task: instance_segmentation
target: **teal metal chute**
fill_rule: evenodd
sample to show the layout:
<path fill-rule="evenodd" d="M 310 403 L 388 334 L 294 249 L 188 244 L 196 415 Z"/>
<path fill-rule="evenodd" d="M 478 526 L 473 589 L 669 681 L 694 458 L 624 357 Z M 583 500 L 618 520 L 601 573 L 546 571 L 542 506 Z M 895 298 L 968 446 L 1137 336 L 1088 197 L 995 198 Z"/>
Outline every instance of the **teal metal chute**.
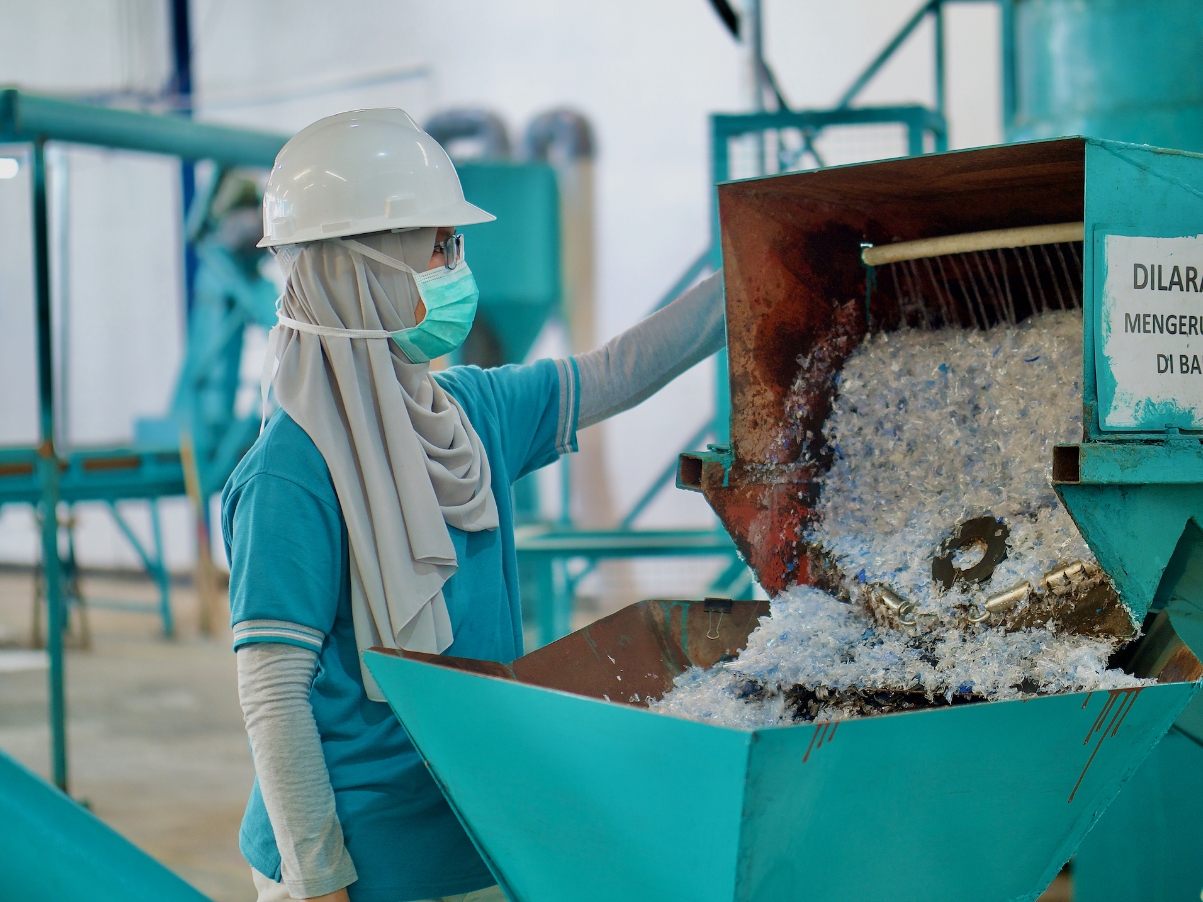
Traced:
<path fill-rule="evenodd" d="M 0 879 L 5 899 L 58 900 L 88 899 L 92 902 L 127 902 L 144 899 L 159 902 L 206 902 L 206 897 L 111 829 L 76 802 L 4 754 L 0 753 Z"/>
<path fill-rule="evenodd" d="M 1088 829 L 1198 689 L 1198 683 L 1170 682 L 1145 688 L 953 707 L 843 722 L 743 731 L 678 719 L 644 710 L 686 666 L 710 666 L 740 648 L 767 604 L 736 601 L 718 626 L 703 602 L 644 601 L 507 665 L 376 649 L 365 654 L 365 661 L 510 899 L 528 902 L 679 899 L 694 902 L 786 902 L 800 900 L 1034 900 L 1059 870 Z"/>

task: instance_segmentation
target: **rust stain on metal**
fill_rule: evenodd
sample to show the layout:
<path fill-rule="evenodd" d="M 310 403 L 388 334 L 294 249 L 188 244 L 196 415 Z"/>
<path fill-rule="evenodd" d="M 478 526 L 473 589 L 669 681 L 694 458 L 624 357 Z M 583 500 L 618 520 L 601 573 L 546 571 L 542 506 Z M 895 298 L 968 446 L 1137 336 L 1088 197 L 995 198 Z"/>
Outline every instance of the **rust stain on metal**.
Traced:
<path fill-rule="evenodd" d="M 806 752 L 801 763 L 806 763 L 814 750 L 816 751 L 823 746 L 824 742 L 830 743 L 834 738 L 839 722 L 825 722 L 817 726 L 812 736 Z"/>
<path fill-rule="evenodd" d="M 1143 687 L 1108 690 L 1108 698 L 1084 739 L 1083 745 L 1087 745 L 1097 732 L 1098 739 L 1092 752 L 1068 799 L 1072 803 L 1085 776 L 1103 743 L 1108 737 L 1115 737 Z"/>

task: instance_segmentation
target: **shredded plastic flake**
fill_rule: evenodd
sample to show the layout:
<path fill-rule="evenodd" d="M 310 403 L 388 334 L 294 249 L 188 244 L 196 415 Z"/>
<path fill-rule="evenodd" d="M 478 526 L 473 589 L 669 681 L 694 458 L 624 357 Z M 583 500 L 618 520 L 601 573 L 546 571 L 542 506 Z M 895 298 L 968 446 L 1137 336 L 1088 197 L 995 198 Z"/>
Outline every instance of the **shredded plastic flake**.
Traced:
<path fill-rule="evenodd" d="M 853 604 L 811 587 L 796 587 L 778 596 L 736 660 L 683 673 L 652 710 L 722 725 L 752 729 L 807 720 L 840 720 L 882 710 L 1135 686 L 1149 682 L 1106 667 L 1115 643 L 1038 628 L 1007 632 L 987 625 L 953 626 L 954 610 L 1027 580 L 1037 580 L 1060 563 L 1095 560 L 1050 486 L 1052 446 L 1081 438 L 1081 315 L 1059 311 L 987 330 L 906 330 L 870 336 L 848 359 L 838 377 L 838 396 L 823 431 L 835 457 L 823 481 L 810 543 L 826 552 L 843 576 L 837 591 Z M 1007 555 L 986 582 L 942 591 L 932 578 L 932 558 L 953 529 L 965 521 L 988 514 L 1008 524 Z M 882 583 L 915 604 L 929 626 L 917 634 L 878 625 L 857 602 L 862 585 Z"/>

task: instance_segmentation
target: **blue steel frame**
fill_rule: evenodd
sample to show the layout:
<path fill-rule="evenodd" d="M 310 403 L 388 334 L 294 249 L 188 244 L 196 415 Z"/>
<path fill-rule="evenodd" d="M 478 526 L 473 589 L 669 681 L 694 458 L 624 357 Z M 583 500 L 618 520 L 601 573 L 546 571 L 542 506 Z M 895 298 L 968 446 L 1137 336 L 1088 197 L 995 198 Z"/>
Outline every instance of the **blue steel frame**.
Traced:
<path fill-rule="evenodd" d="M 63 456 L 56 449 L 51 318 L 51 286 L 44 144 L 57 141 L 177 156 L 186 161 L 209 159 L 218 164 L 269 168 L 286 137 L 198 123 L 186 118 L 107 109 L 26 94 L 14 89 L 0 90 L 0 142 L 30 144 L 40 442 L 35 448 L 0 449 L 0 502 L 19 501 L 42 507 L 41 543 L 47 601 L 51 751 L 54 784 L 68 792 L 63 646 L 64 615 L 58 545 L 57 505 L 62 500 L 148 498 L 186 493 L 178 449 L 155 451 L 128 448 L 75 451 Z M 163 589 L 165 573 L 136 541 L 134 545 Z"/>

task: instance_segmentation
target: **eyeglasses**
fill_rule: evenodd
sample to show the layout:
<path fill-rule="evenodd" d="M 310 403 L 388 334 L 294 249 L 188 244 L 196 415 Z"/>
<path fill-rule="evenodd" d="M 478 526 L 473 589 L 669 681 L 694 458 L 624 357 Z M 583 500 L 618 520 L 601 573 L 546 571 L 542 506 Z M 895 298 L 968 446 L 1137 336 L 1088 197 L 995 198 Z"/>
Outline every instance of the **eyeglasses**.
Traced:
<path fill-rule="evenodd" d="M 433 253 L 442 253 L 444 258 L 444 267 L 450 270 L 454 270 L 464 258 L 464 236 L 460 234 L 453 234 L 441 242 L 436 242 Z"/>

